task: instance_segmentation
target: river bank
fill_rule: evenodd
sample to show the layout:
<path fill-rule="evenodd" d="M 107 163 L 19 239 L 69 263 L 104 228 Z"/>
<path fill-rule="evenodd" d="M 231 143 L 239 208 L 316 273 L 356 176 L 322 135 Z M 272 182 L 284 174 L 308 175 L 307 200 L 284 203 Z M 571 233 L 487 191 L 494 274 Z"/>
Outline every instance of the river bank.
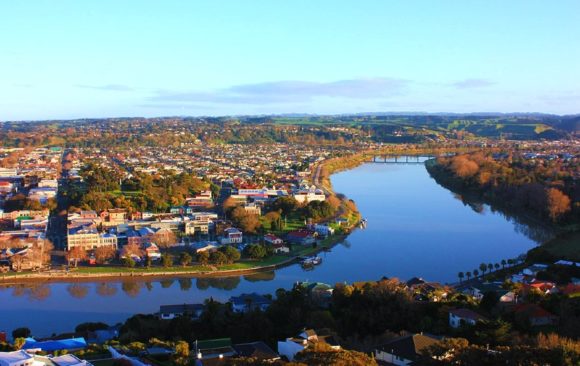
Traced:
<path fill-rule="evenodd" d="M 426 162 L 426 168 L 430 175 L 438 184 L 456 194 L 460 195 L 465 202 L 478 204 L 483 203 L 488 205 L 518 223 L 528 228 L 526 235 L 539 242 L 539 247 L 530 249 L 526 254 L 528 261 L 553 262 L 561 259 L 573 261 L 580 261 L 580 232 L 577 225 L 559 225 L 547 222 L 528 212 L 515 209 L 505 202 L 492 198 L 488 195 L 475 189 L 466 189 L 461 180 L 456 179 L 438 167 L 434 158 Z"/>
<path fill-rule="evenodd" d="M 314 247 L 304 248 L 292 256 L 275 256 L 259 261 L 247 261 L 224 265 L 212 271 L 212 266 L 204 266 L 198 265 L 186 267 L 174 267 L 164 268 L 160 267 L 139 269 L 122 267 L 81 267 L 68 271 L 60 271 L 29 273 L 21 273 L 1 274 L 0 279 L 0 285 L 12 285 L 21 283 L 42 282 L 59 282 L 82 281 L 91 282 L 95 280 L 115 280 L 137 278 L 144 278 L 153 279 L 182 277 L 199 278 L 231 277 L 258 273 L 280 269 L 298 263 L 302 257 L 314 255 L 329 249 L 346 239 L 348 234 L 329 237 Z"/>

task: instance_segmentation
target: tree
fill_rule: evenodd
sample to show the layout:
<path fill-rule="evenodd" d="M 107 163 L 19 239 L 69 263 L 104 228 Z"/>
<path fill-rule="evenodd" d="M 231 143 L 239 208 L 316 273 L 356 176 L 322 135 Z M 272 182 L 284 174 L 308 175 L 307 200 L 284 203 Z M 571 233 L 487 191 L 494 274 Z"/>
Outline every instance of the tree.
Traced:
<path fill-rule="evenodd" d="M 498 269 L 499 271 L 500 265 L 499 263 L 495 263 L 494 265 L 494 269 L 497 271 Z"/>
<path fill-rule="evenodd" d="M 460 283 L 461 283 L 464 277 L 465 276 L 463 272 L 459 272 L 458 275 L 459 280 L 460 278 Z"/>
<path fill-rule="evenodd" d="M 310 366 L 325 366 L 329 365 L 342 366 L 377 366 L 376 361 L 371 357 L 361 352 L 346 350 L 335 350 L 325 343 L 321 342 L 318 342 L 303 351 L 298 353 L 295 358 L 296 361 L 305 363 Z"/>
<path fill-rule="evenodd" d="M 22 337 L 17 337 L 19 338 L 14 338 L 14 340 L 13 345 L 15 349 L 19 350 L 23 347 L 26 342 L 26 339 Z"/>
<path fill-rule="evenodd" d="M 26 338 L 30 337 L 31 333 L 31 331 L 29 328 L 25 327 L 23 327 L 15 329 L 12 331 L 12 335 L 13 339 L 22 338 Z"/>
<path fill-rule="evenodd" d="M 287 215 L 296 210 L 298 206 L 298 203 L 294 197 L 290 196 L 283 196 L 278 198 L 273 202 L 271 206 L 274 211 L 281 211 L 282 215 Z"/>
<path fill-rule="evenodd" d="M 173 256 L 168 253 L 164 253 L 162 256 L 162 265 L 167 268 L 173 266 Z"/>
<path fill-rule="evenodd" d="M 185 252 L 181 252 L 180 254 L 179 261 L 182 266 L 187 266 L 191 264 L 193 258 L 192 257 L 189 253 Z"/>
<path fill-rule="evenodd" d="M 224 212 L 228 212 L 239 205 L 241 204 L 234 198 L 230 196 L 224 201 L 222 205 L 223 209 Z"/>
<path fill-rule="evenodd" d="M 504 269 L 507 263 L 508 262 L 504 259 L 502 259 L 501 262 L 502 269 Z"/>
<path fill-rule="evenodd" d="M 136 243 L 129 243 L 124 246 L 122 250 L 121 255 L 123 257 L 137 257 L 142 258 L 145 253 L 141 247 L 141 246 Z"/>
<path fill-rule="evenodd" d="M 571 210 L 571 201 L 569 197 L 565 194 L 559 190 L 555 188 L 548 189 L 546 194 L 547 200 L 547 209 L 549 217 L 555 222 L 559 217 Z"/>
<path fill-rule="evenodd" d="M 206 266 L 209 262 L 210 255 L 209 254 L 207 251 L 201 251 L 197 253 L 197 262 L 202 265 Z"/>
<path fill-rule="evenodd" d="M 226 257 L 228 263 L 232 263 L 240 259 L 241 257 L 240 251 L 230 245 L 226 245 L 228 246 L 224 246 L 220 247 L 218 251 L 222 252 Z"/>
<path fill-rule="evenodd" d="M 477 278 L 479 274 L 479 271 L 476 269 L 474 269 L 473 272 L 472 271 L 474 277 Z"/>
<path fill-rule="evenodd" d="M 122 263 L 123 261 L 123 265 L 129 268 L 131 268 L 135 267 L 136 263 L 134 259 L 132 257 L 128 256 L 128 257 L 123 258 Z"/>
<path fill-rule="evenodd" d="M 269 223 L 270 227 L 271 230 L 275 231 L 279 231 L 283 229 L 283 223 L 282 218 L 279 212 L 277 211 L 273 211 L 269 212 L 264 216 L 265 220 Z"/>
<path fill-rule="evenodd" d="M 159 229 L 153 236 L 152 241 L 158 245 L 161 249 L 167 249 L 174 246 L 177 242 L 177 236 L 171 230 L 167 229 Z"/>
<path fill-rule="evenodd" d="M 77 267 L 79 261 L 87 260 L 88 256 L 86 251 L 83 247 L 75 246 L 68 251 L 66 255 L 68 263 L 73 262 L 74 262 L 74 267 Z"/>
<path fill-rule="evenodd" d="M 97 262 L 97 263 L 102 264 L 111 259 L 115 256 L 116 252 L 115 248 L 112 246 L 101 246 L 94 250 L 95 258 Z"/>
<path fill-rule="evenodd" d="M 253 234 L 257 232 L 256 231 L 261 224 L 257 215 L 248 213 L 244 207 L 239 206 L 234 208 L 231 214 L 231 218 L 235 225 L 241 229 L 244 232 Z"/>
<path fill-rule="evenodd" d="M 189 362 L 189 358 L 190 352 L 188 343 L 184 341 L 179 341 L 175 346 L 175 353 L 171 356 L 173 357 L 173 361 L 178 365 L 187 365 Z"/>
<path fill-rule="evenodd" d="M 252 244 L 247 246 L 244 250 L 244 254 L 248 257 L 254 259 L 260 259 L 264 258 L 267 254 L 267 250 L 266 249 L 263 245 L 256 244 Z"/>
<path fill-rule="evenodd" d="M 228 262 L 228 258 L 223 252 L 219 251 L 216 251 L 211 253 L 209 258 L 211 262 L 217 265 L 222 265 Z"/>
<path fill-rule="evenodd" d="M 479 270 L 481 271 L 482 275 L 483 276 L 484 276 L 486 271 L 488 267 L 485 263 L 481 263 L 479 266 Z"/>
<path fill-rule="evenodd" d="M 488 272 L 491 273 L 493 269 L 494 268 L 492 263 L 488 263 L 487 266 Z"/>
<path fill-rule="evenodd" d="M 473 274 L 469 271 L 467 271 L 466 274 L 467 279 L 470 280 L 470 279 L 472 275 Z"/>

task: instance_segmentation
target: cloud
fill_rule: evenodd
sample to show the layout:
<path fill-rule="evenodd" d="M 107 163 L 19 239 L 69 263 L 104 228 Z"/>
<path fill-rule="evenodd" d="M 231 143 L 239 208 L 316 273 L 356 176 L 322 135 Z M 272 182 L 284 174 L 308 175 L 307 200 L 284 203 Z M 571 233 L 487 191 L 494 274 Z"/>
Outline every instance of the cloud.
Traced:
<path fill-rule="evenodd" d="M 132 91 L 135 89 L 131 87 L 126 85 L 118 84 L 95 85 L 78 84 L 74 86 L 78 87 L 77 88 L 89 89 L 107 91 Z"/>
<path fill-rule="evenodd" d="M 328 82 L 292 81 L 280 81 L 259 83 L 238 85 L 223 89 L 207 92 L 194 91 L 180 92 L 161 90 L 154 96 L 150 98 L 151 101 L 160 102 L 235 104 L 277 104 L 307 102 L 317 98 L 379 99 L 399 95 L 410 82 L 408 80 L 389 78 L 366 78 L 364 79 L 353 79 Z"/>
<path fill-rule="evenodd" d="M 494 82 L 487 79 L 486 79 L 470 78 L 472 79 L 467 79 L 453 83 L 451 85 L 459 89 L 467 89 L 478 88 L 487 87 L 495 84 Z"/>

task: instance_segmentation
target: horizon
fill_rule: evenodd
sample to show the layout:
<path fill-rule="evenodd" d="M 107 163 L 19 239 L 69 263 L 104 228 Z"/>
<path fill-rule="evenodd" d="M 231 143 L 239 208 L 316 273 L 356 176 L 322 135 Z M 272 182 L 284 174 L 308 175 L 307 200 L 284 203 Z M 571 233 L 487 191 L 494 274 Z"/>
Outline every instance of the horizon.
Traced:
<path fill-rule="evenodd" d="M 550 4 L 520 0 L 507 3 L 498 0 L 482 3 L 431 2 L 393 3 L 370 1 L 359 4 L 299 1 L 287 4 L 219 2 L 209 3 L 95 1 L 79 3 L 69 0 L 56 3 L 47 1 L 0 4 L 0 29 L 6 36 L 0 66 L 5 72 L 0 89 L 0 121 L 28 121 L 179 116 L 256 116 L 289 114 L 344 115 L 381 113 L 438 114 L 531 114 L 574 115 L 580 113 L 580 75 L 574 61 L 580 58 L 580 49 L 576 46 L 580 33 L 580 3 L 571 0 Z"/>
<path fill-rule="evenodd" d="M 82 117 L 39 119 L 5 120 L 0 120 L 0 123 L 43 122 L 51 122 L 55 121 L 64 122 L 68 122 L 88 120 L 104 120 L 127 119 L 162 119 L 179 118 L 183 119 L 190 118 L 198 119 L 209 118 L 246 118 L 269 117 L 284 117 L 289 118 L 312 117 L 329 117 L 352 116 L 454 116 L 483 117 L 525 117 L 542 116 L 564 118 L 572 118 L 579 117 L 580 113 L 560 114 L 537 112 L 457 112 L 445 112 L 403 111 L 399 112 L 393 111 L 388 111 L 384 112 L 368 112 L 346 113 L 327 114 L 311 113 L 289 112 L 288 113 L 256 114 L 204 115 L 174 115 L 142 116 L 123 116 L 101 117 Z"/>

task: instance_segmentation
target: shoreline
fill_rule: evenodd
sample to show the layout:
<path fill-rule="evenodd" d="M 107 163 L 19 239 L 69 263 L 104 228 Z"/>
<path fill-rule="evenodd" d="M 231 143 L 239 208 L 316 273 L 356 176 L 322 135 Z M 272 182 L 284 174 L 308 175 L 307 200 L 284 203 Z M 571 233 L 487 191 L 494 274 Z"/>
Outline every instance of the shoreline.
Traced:
<path fill-rule="evenodd" d="M 81 282 L 110 282 L 125 279 L 150 279 L 173 278 L 222 278 L 243 276 L 280 269 L 292 265 L 297 264 L 302 256 L 309 255 L 314 255 L 331 248 L 348 238 L 348 234 L 335 235 L 330 242 L 325 245 L 320 245 L 304 254 L 290 257 L 278 263 L 241 269 L 229 269 L 200 271 L 200 270 L 159 271 L 137 270 L 117 271 L 94 273 L 63 272 L 51 273 L 31 273 L 0 276 L 0 286 L 6 286 L 33 283 L 58 283 Z M 172 267 L 181 269 L 184 267 Z"/>
<path fill-rule="evenodd" d="M 196 278 L 225 278 L 252 274 L 280 269 L 297 263 L 303 255 L 313 255 L 332 247 L 345 240 L 356 227 L 358 223 L 353 223 L 345 228 L 347 233 L 334 236 L 328 244 L 313 248 L 305 254 L 297 255 L 277 263 L 241 269 L 204 270 L 180 270 L 172 270 L 166 271 L 132 270 L 88 273 L 68 272 L 46 273 L 29 273 L 5 275 L 0 273 L 0 286 L 30 283 L 77 282 L 113 281 L 121 279 L 154 278 L 177 278 L 181 277 Z M 352 155 L 328 159 L 312 167 L 311 179 L 313 183 L 319 185 L 330 196 L 342 195 L 334 192 L 330 179 L 332 175 L 344 171 L 354 169 L 365 163 L 373 156 L 384 154 L 411 155 L 434 153 L 441 153 L 440 149 L 414 149 L 406 151 L 391 150 L 391 146 L 379 151 L 363 151 Z M 361 215 L 358 209 L 354 212 L 360 220 Z M 346 201 L 349 198 L 345 196 Z"/>

